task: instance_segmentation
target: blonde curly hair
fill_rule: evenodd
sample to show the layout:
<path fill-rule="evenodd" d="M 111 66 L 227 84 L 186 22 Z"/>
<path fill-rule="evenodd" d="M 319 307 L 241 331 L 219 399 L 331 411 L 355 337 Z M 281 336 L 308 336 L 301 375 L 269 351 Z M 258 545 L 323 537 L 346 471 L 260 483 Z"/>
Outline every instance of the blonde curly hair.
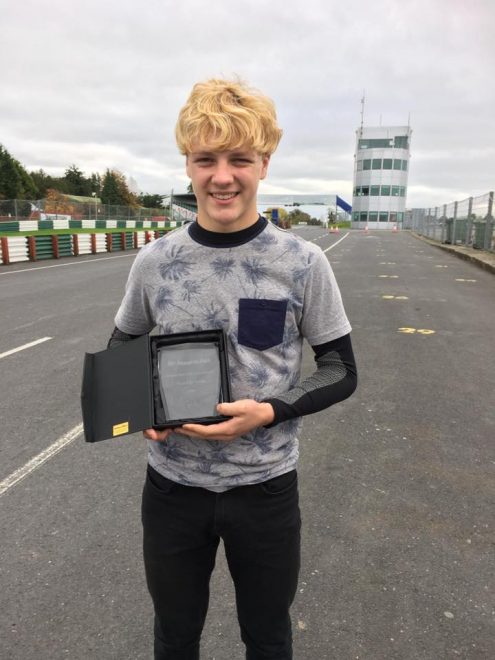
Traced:
<path fill-rule="evenodd" d="M 240 80 L 233 81 L 220 79 L 211 79 L 195 84 L 185 105 L 180 111 L 175 131 L 177 144 L 181 153 L 185 155 L 191 152 L 196 144 L 206 144 L 214 151 L 230 150 L 247 147 L 264 156 L 269 156 L 275 151 L 282 136 L 282 130 L 278 127 L 274 102 L 259 91 L 250 88 Z"/>

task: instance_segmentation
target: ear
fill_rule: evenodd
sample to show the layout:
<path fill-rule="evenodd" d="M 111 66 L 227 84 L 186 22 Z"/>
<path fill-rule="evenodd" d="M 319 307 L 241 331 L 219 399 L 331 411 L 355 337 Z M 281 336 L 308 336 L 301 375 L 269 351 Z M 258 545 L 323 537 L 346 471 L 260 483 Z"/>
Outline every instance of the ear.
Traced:
<path fill-rule="evenodd" d="M 260 180 L 265 178 L 267 174 L 269 162 L 270 162 L 270 155 L 263 155 L 262 158 L 262 166 L 260 176 Z"/>
<path fill-rule="evenodd" d="M 190 170 L 189 157 L 190 156 L 186 155 L 186 173 L 189 178 L 191 178 Z"/>

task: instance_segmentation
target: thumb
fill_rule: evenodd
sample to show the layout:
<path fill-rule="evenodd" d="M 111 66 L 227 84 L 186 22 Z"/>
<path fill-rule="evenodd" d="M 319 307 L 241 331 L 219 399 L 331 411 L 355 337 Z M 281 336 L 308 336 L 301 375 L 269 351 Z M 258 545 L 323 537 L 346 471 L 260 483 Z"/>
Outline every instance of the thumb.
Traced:
<path fill-rule="evenodd" d="M 228 416 L 234 414 L 234 410 L 231 409 L 235 408 L 235 403 L 231 402 L 224 402 L 222 403 L 217 404 L 217 412 L 222 415 Z"/>

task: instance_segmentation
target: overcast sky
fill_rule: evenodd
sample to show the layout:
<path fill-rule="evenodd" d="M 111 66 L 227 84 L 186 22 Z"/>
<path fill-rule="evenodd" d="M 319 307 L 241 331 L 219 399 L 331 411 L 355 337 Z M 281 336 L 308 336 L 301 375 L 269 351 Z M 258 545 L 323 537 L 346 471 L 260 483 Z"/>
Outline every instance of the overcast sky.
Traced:
<path fill-rule="evenodd" d="M 182 192 L 187 187 L 183 158 L 178 153 L 173 136 L 176 117 L 194 82 L 212 77 L 238 75 L 274 98 L 284 136 L 272 159 L 269 176 L 259 189 L 264 193 L 336 193 L 351 202 L 355 132 L 360 123 L 361 98 L 365 89 L 364 125 L 405 125 L 409 119 L 413 130 L 407 207 L 437 205 L 495 189 L 495 1 L 487 0 L 221 0 L 206 2 L 195 0 L 0 0 L 0 142 L 26 167 L 60 175 L 73 163 L 87 174 L 115 167 L 136 181 L 140 191 L 154 193 Z"/>

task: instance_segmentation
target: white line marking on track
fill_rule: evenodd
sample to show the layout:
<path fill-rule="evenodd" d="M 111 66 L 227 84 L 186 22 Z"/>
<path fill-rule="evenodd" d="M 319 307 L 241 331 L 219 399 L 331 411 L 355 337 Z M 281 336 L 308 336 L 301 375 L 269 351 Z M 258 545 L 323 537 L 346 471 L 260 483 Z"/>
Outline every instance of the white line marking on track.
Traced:
<path fill-rule="evenodd" d="M 57 264 L 49 266 L 44 266 L 29 268 L 22 269 L 13 271 L 0 273 L 0 276 L 10 275 L 28 272 L 38 271 L 39 270 L 78 265 L 82 263 L 92 263 L 106 260 L 123 258 L 136 257 L 137 252 L 131 253 L 133 254 L 118 255 L 110 257 L 105 257 L 97 259 L 81 259 L 80 261 L 67 263 Z"/>
<path fill-rule="evenodd" d="M 25 465 L 15 471 L 0 483 L 0 496 L 51 458 L 63 449 L 67 445 L 72 442 L 81 435 L 84 425 L 80 423 L 39 454 L 26 463 Z"/>
<path fill-rule="evenodd" d="M 44 337 L 37 340 L 28 343 L 16 348 L 0 353 L 0 359 L 6 357 L 10 355 L 26 349 L 45 342 L 52 339 L 52 337 Z"/>
<path fill-rule="evenodd" d="M 344 240 L 350 233 L 351 232 L 347 232 L 345 235 L 329 247 L 322 251 L 325 253 L 337 246 L 340 242 Z"/>

